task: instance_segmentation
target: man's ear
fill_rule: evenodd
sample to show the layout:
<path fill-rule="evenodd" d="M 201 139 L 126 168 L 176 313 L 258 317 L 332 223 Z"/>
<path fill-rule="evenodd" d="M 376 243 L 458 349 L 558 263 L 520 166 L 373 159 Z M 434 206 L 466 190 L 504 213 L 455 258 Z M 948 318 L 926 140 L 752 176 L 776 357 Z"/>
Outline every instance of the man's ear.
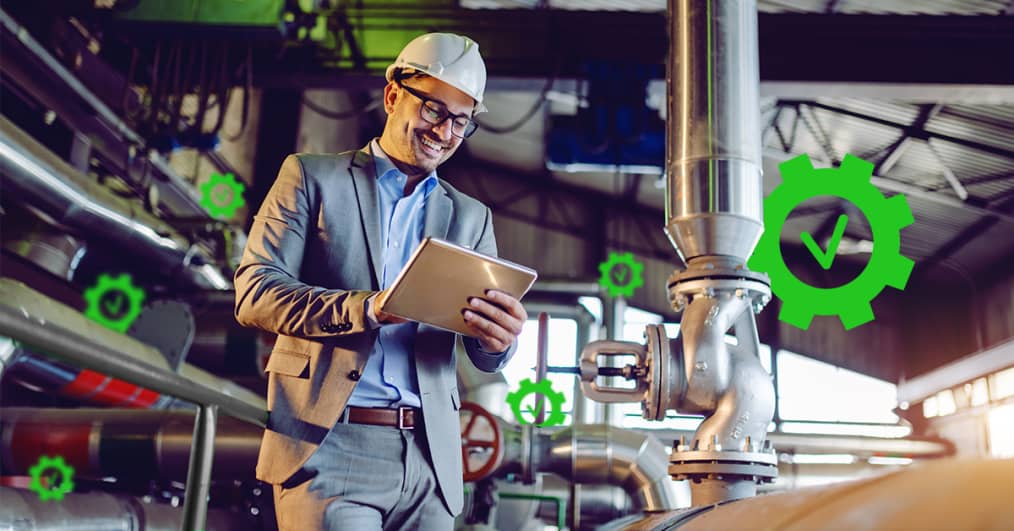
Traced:
<path fill-rule="evenodd" d="M 398 96 L 399 92 L 398 88 L 395 82 L 391 81 L 384 87 L 384 106 L 386 114 L 392 114 L 394 110 L 394 106 Z"/>

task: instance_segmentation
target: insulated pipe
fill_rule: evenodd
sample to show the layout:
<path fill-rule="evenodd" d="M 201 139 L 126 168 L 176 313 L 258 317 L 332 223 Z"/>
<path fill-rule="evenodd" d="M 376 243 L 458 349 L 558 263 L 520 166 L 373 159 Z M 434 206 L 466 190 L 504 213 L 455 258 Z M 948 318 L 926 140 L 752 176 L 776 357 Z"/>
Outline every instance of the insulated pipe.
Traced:
<path fill-rule="evenodd" d="M 62 455 L 81 477 L 114 477 L 127 482 L 156 480 L 181 482 L 185 480 L 192 447 L 195 422 L 195 411 L 170 411 L 78 408 L 74 409 L 39 408 L 4 408 L 0 417 L 0 472 L 6 475 L 27 475 L 29 468 L 36 463 L 40 455 Z M 257 426 L 222 415 L 218 420 L 214 446 L 214 464 L 212 478 L 221 481 L 252 480 L 263 430 Z"/>
<path fill-rule="evenodd" d="M 89 179 L 4 117 L 0 117 L 0 165 L 5 193 L 22 197 L 61 226 L 82 234 L 92 233 L 105 235 L 123 248 L 136 252 L 157 264 L 163 273 L 183 278 L 194 287 L 220 290 L 229 289 L 232 283 L 211 265 L 214 261 L 200 248 L 190 244 L 169 225 L 140 208 L 139 204 L 116 196 L 111 191 Z"/>
<path fill-rule="evenodd" d="M 680 256 L 688 263 L 700 255 L 723 255 L 736 257 L 744 261 L 749 257 L 762 231 L 762 163 L 760 129 L 757 13 L 755 0 L 720 1 L 716 0 L 669 0 L 670 43 L 667 67 L 667 135 L 666 232 Z"/>
<path fill-rule="evenodd" d="M 577 425 L 557 432 L 550 437 L 540 437 L 535 451 L 539 452 L 535 465 L 539 471 L 554 473 L 571 482 L 597 484 L 609 484 L 621 487 L 630 497 L 635 509 L 646 511 L 669 510 L 689 506 L 689 492 L 678 489 L 668 473 L 667 455 L 665 449 L 657 439 L 651 436 L 606 425 Z"/>
<path fill-rule="evenodd" d="M 145 502 L 137 498 L 103 493 L 68 493 L 59 501 L 43 500 L 33 491 L 0 486 L 0 529 L 29 529 L 36 531 L 94 530 L 99 531 L 180 531 L 182 509 L 166 505 Z M 250 520 L 227 510 L 208 510 L 206 531 L 243 531 L 251 529 L 256 525 Z"/>
<path fill-rule="evenodd" d="M 31 36 L 27 29 L 19 24 L 0 8 L 0 24 L 5 32 L 10 34 L 12 45 L 23 47 L 28 62 L 38 64 L 36 68 L 19 64 L 11 65 L 9 59 L 5 66 L 5 73 L 23 84 L 27 76 L 32 81 L 22 87 L 27 91 L 32 92 L 43 104 L 62 115 L 75 114 L 66 112 L 65 109 L 89 108 L 96 118 L 96 127 L 91 132 L 100 136 L 96 145 L 109 158 L 117 157 L 111 146 L 103 150 L 101 145 L 120 143 L 133 147 L 143 147 L 147 142 L 122 120 L 40 43 Z M 188 214 L 196 215 L 211 220 L 192 187 L 173 171 L 165 160 L 156 152 L 152 151 L 148 156 L 148 161 L 161 174 L 159 178 L 165 180 L 167 186 L 161 188 L 164 198 L 174 206 L 185 208 Z M 66 91 L 50 90 L 47 86 L 38 84 L 34 78 L 37 69 L 43 71 L 42 77 L 55 76 L 72 94 L 68 99 Z M 5 51 L 8 57 L 21 56 L 9 46 Z M 71 129 L 81 129 L 82 123 L 72 123 Z"/>
<path fill-rule="evenodd" d="M 156 349 L 135 339 L 108 329 L 86 317 L 78 311 L 51 299 L 21 283 L 7 278 L 0 278 L 0 334 L 63 362 L 92 367 L 94 371 L 122 379 L 158 392 L 163 392 L 198 403 L 210 403 L 225 406 L 224 412 L 262 426 L 266 421 L 267 416 L 264 398 L 232 382 L 215 376 L 186 362 L 173 372 L 164 356 Z"/>
<path fill-rule="evenodd" d="M 870 531 L 959 529 L 966 530 L 1007 530 L 1014 521 L 1014 508 L 1010 494 L 1014 489 L 1014 459 L 950 459 L 931 462 L 871 478 L 770 494 L 723 504 L 696 507 L 691 510 L 640 516 L 631 516 L 597 528 L 606 531 L 617 530 L 632 531 L 670 529 L 707 531 L 745 528 L 790 531 L 861 529 Z"/>

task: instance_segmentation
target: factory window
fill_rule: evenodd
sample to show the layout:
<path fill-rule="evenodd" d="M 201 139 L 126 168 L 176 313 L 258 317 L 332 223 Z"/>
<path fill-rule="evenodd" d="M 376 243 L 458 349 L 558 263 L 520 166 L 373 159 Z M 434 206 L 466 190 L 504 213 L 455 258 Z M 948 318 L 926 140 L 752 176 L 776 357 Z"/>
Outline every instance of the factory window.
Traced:
<path fill-rule="evenodd" d="M 996 407 L 989 412 L 988 421 L 990 452 L 993 457 L 1000 458 L 1014 458 L 1014 403 Z"/>
<path fill-rule="evenodd" d="M 997 372 L 991 376 L 990 388 L 993 400 L 1000 400 L 1010 396 L 1014 396 L 1014 367 Z"/>
<path fill-rule="evenodd" d="M 777 355 L 779 412 L 781 419 L 801 421 L 896 424 L 899 418 L 892 412 L 896 405 L 896 385 L 835 366 L 782 349 Z"/>
<path fill-rule="evenodd" d="M 536 380 L 535 370 L 538 344 L 538 319 L 529 319 L 524 326 L 522 333 L 518 339 L 518 348 L 514 356 L 502 372 L 511 391 L 518 389 L 523 379 Z M 549 322 L 549 344 L 547 360 L 549 366 L 576 366 L 577 322 L 571 319 L 551 318 Z M 563 393 L 565 397 L 563 409 L 566 414 L 565 426 L 571 424 L 571 412 L 573 407 L 575 376 L 568 374 L 549 374 L 547 378 L 551 381 L 553 389 Z M 532 397 L 522 404 L 535 406 L 526 402 L 533 402 Z"/>

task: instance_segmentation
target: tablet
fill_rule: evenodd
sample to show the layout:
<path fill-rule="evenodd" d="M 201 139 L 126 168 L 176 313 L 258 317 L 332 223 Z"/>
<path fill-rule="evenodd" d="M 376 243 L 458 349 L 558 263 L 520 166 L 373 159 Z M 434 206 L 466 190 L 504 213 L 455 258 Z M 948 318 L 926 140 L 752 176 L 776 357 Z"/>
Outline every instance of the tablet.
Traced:
<path fill-rule="evenodd" d="M 391 286 L 383 311 L 399 317 L 435 326 L 465 335 L 473 335 L 472 331 L 466 326 L 462 313 L 470 297 L 485 298 L 486 289 L 497 289 L 510 294 L 520 300 L 537 278 L 537 272 L 532 269 L 506 260 L 485 255 L 476 251 L 437 238 L 427 237 L 418 246 Z"/>

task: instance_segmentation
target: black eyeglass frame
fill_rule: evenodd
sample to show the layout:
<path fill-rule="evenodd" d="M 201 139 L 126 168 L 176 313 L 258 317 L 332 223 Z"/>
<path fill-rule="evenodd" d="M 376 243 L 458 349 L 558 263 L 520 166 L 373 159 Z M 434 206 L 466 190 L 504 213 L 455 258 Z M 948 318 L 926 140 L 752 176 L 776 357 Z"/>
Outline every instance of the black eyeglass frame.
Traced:
<path fill-rule="evenodd" d="M 396 78 L 395 83 L 401 88 L 421 101 L 419 113 L 422 119 L 435 127 L 439 126 L 448 119 L 451 119 L 451 134 L 456 137 L 463 139 L 467 138 L 473 135 L 480 125 L 466 114 L 454 114 L 449 111 L 446 104 L 441 101 L 429 97 L 413 88 L 406 86 L 403 82 L 403 78 Z M 459 118 L 463 118 L 468 121 L 461 135 L 455 133 L 455 121 Z M 435 122 L 431 121 L 424 113 L 424 107 L 444 116 Z M 432 107 L 431 108 L 430 104 L 438 105 L 437 109 Z"/>

